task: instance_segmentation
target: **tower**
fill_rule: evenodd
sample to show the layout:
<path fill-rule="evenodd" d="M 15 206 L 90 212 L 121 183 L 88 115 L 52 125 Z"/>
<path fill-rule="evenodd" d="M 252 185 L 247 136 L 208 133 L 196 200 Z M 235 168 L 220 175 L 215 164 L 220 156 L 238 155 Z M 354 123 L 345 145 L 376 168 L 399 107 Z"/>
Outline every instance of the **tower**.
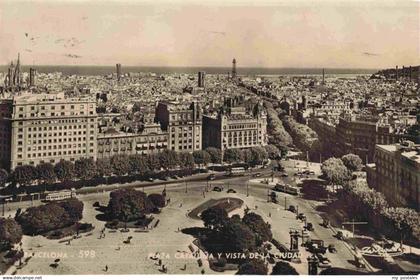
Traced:
<path fill-rule="evenodd" d="M 119 62 L 117 65 L 116 63 L 116 68 L 117 80 L 120 81 L 121 77 L 121 65 Z"/>
<path fill-rule="evenodd" d="M 29 73 L 29 86 L 31 87 L 35 86 L 35 82 L 36 70 L 34 68 L 30 68 Z"/>
<path fill-rule="evenodd" d="M 203 88 L 205 87 L 205 72 L 203 71 L 199 71 L 198 74 L 198 87 Z"/>
<path fill-rule="evenodd" d="M 236 68 L 236 59 L 234 58 L 232 62 L 232 78 L 235 79 L 237 75 Z"/>

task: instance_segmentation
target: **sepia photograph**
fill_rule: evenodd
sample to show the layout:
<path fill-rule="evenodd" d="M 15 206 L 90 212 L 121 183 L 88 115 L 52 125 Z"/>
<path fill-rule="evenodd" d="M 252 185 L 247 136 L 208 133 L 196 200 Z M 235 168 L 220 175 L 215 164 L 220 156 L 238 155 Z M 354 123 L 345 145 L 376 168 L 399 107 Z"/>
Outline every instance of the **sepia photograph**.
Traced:
<path fill-rule="evenodd" d="M 0 0 L 0 275 L 1 279 L 99 279 L 139 279 L 149 275 L 160 279 L 185 277 L 208 278 L 247 275 L 283 275 L 290 278 L 337 275 L 350 279 L 356 276 L 416 280 L 420 270 L 420 1 L 406 0 L 101 0 Z"/>

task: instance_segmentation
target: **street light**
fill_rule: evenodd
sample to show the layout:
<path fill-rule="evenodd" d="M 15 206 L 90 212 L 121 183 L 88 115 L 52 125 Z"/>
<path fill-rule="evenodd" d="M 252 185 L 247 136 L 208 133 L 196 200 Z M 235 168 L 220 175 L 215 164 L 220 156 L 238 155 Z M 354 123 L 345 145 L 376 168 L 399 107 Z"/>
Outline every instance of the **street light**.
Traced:
<path fill-rule="evenodd" d="M 308 265 L 308 275 L 317 275 L 318 269 L 318 265 L 319 261 L 317 257 L 314 255 L 307 257 Z"/>

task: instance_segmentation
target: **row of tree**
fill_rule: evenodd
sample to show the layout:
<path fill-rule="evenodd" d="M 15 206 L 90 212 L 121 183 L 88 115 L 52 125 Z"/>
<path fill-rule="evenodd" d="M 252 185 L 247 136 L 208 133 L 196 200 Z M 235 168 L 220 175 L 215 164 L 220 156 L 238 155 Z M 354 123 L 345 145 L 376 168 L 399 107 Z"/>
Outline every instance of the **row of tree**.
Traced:
<path fill-rule="evenodd" d="M 315 153 L 319 153 L 319 142 L 317 133 L 310 128 L 306 125 L 297 122 L 293 117 L 289 116 L 285 116 L 283 119 L 283 123 L 286 130 L 291 136 L 295 145 L 301 150 L 305 152 Z"/>
<path fill-rule="evenodd" d="M 274 108 L 272 104 L 268 102 L 263 102 L 267 112 L 268 128 L 269 139 L 269 143 L 277 146 L 280 150 L 285 150 L 287 146 L 293 145 L 293 139 L 289 134 L 284 127 L 282 122 L 279 117 L 278 112 Z"/>
<path fill-rule="evenodd" d="M 385 235 L 395 239 L 407 239 L 419 245 L 420 240 L 420 215 L 415 209 L 400 207 L 391 207 L 383 194 L 369 187 L 365 181 L 352 180 L 345 184 L 340 198 L 345 202 L 350 212 L 357 218 L 365 220 L 368 220 L 372 227 L 384 233 Z"/>
<path fill-rule="evenodd" d="M 30 165 L 17 166 L 10 175 L 4 169 L 0 169 L 0 187 L 4 187 L 5 183 L 10 181 L 21 186 L 27 186 L 35 183 L 49 185 L 57 182 L 64 182 L 76 179 L 87 180 L 97 177 L 136 175 L 134 174 L 146 175 L 161 170 L 171 170 L 176 168 L 183 169 L 191 169 L 195 166 L 205 166 L 211 163 L 217 164 L 222 162 L 222 153 L 220 149 L 211 147 L 204 150 L 196 151 L 192 153 L 167 150 L 146 155 L 129 155 L 121 154 L 95 161 L 91 158 L 83 158 L 79 159 L 74 162 L 62 160 L 54 165 L 50 163 L 42 163 L 36 166 Z M 279 151 L 274 145 L 269 145 L 265 148 L 259 147 L 254 147 L 247 149 L 229 149 L 224 152 L 223 157 L 224 161 L 230 163 L 244 162 L 252 166 L 263 163 L 268 158 L 279 158 Z"/>

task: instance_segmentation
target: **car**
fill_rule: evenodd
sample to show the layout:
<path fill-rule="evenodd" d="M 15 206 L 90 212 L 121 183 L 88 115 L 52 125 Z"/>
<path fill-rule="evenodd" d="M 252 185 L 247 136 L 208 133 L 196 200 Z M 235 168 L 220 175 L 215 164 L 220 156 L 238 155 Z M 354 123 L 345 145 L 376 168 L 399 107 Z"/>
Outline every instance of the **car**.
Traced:
<path fill-rule="evenodd" d="M 213 191 L 220 192 L 222 191 L 222 188 L 217 186 L 215 186 L 214 188 L 213 186 Z"/>
<path fill-rule="evenodd" d="M 302 220 L 306 219 L 306 217 L 304 213 L 299 213 L 297 217 L 298 219 Z"/>
<path fill-rule="evenodd" d="M 315 175 L 315 172 L 313 171 L 309 171 L 309 175 Z"/>
<path fill-rule="evenodd" d="M 297 172 L 293 175 L 296 176 L 302 176 L 302 172 Z"/>
<path fill-rule="evenodd" d="M 175 180 L 180 178 L 176 175 L 173 175 L 172 177 L 171 175 L 171 179 L 175 179 Z"/>
<path fill-rule="evenodd" d="M 309 222 L 309 224 L 308 222 L 305 228 L 309 231 L 314 231 L 314 229 L 313 224 Z"/>
<path fill-rule="evenodd" d="M 254 172 L 253 177 L 261 177 L 261 173 L 259 172 L 255 173 Z"/>
<path fill-rule="evenodd" d="M 207 178 L 208 180 L 212 180 L 216 179 L 216 178 L 215 174 L 210 174 Z"/>
<path fill-rule="evenodd" d="M 331 267 L 331 263 L 329 259 L 321 254 L 317 253 L 319 254 L 316 254 L 317 257 L 319 261 L 318 263 L 318 267 L 323 268 L 329 268 Z"/>
<path fill-rule="evenodd" d="M 294 205 L 290 205 L 288 209 L 290 212 L 295 213 L 296 213 L 296 207 Z"/>
<path fill-rule="evenodd" d="M 329 244 L 328 247 L 328 251 L 332 253 L 336 253 L 337 252 L 336 248 L 334 244 Z"/>
<path fill-rule="evenodd" d="M 284 177 L 288 177 L 288 174 L 287 173 L 283 173 L 279 176 Z"/>
<path fill-rule="evenodd" d="M 230 188 L 230 189 L 227 190 L 227 193 L 236 193 L 236 191 L 235 190 Z"/>

